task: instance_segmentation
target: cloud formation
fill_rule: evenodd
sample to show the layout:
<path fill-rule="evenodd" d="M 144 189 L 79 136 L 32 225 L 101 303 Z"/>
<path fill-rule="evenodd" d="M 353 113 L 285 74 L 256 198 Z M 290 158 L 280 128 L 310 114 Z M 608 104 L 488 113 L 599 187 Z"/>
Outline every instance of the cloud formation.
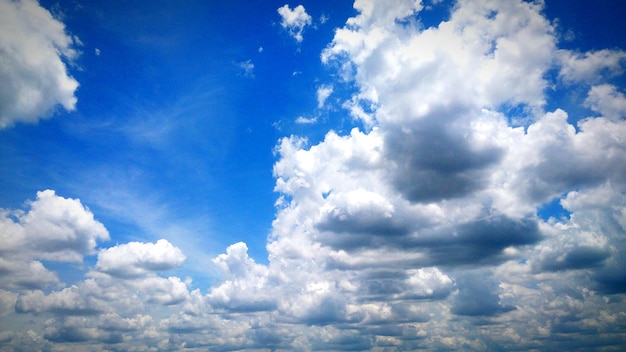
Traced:
<path fill-rule="evenodd" d="M 338 84 L 355 88 L 342 105 L 361 127 L 344 134 L 330 130 L 317 144 L 297 135 L 281 138 L 275 150 L 276 214 L 267 242 L 268 262 L 263 264 L 250 257 L 246 243 L 236 242 L 211 261 L 219 273 L 205 292 L 193 288 L 193 280 L 164 274 L 183 265 L 186 258 L 180 249 L 165 239 L 97 248 L 98 241 L 108 240 L 108 232 L 78 200 L 62 198 L 50 190 L 39 192 L 27 211 L 2 210 L 0 271 L 7 274 L 0 287 L 1 319 L 43 317 L 39 328 L 25 331 L 19 325 L 0 335 L 1 344 L 39 350 L 58 344 L 68 348 L 84 343 L 95 349 L 175 350 L 179 349 L 222 350 L 262 349 L 281 350 L 495 350 L 528 349 L 551 350 L 623 348 L 625 296 L 626 234 L 626 106 L 623 91 L 606 79 L 622 74 L 624 53 L 616 50 L 581 53 L 559 48 L 554 26 L 543 15 L 542 2 L 461 0 L 453 7 L 449 18 L 430 28 L 419 23 L 422 2 L 405 0 L 390 7 L 386 1 L 355 1 L 356 16 L 347 20 L 320 57 L 329 68 L 338 68 L 343 81 L 320 85 L 316 95 L 320 109 Z M 575 103 L 590 115 L 571 115 L 561 107 L 548 110 L 550 90 L 566 89 L 574 84 L 587 93 Z M 75 284 L 65 285 L 45 261 L 77 263 L 94 254 L 98 259 Z M 280 9 L 284 25 L 298 41 L 310 19 L 301 5 L 292 10 L 286 5 Z M 558 204 L 568 216 L 542 218 L 539 210 L 549 204 Z"/>
<path fill-rule="evenodd" d="M 53 190 L 45 190 L 37 193 L 37 199 L 29 204 L 30 208 L 28 212 L 0 209 L 0 264 L 5 275 L 1 288 L 42 288 L 59 283 L 57 275 L 44 267 L 41 260 L 61 262 L 82 262 L 84 256 L 95 253 L 97 241 L 109 239 L 109 233 L 101 223 L 94 219 L 94 215 L 77 200 L 58 197 Z"/>
<path fill-rule="evenodd" d="M 97 270 L 113 276 L 128 277 L 144 276 L 148 272 L 169 270 L 180 266 L 186 258 L 181 251 L 166 240 L 162 239 L 153 244 L 149 243 L 132 242 L 103 250 L 98 253 L 98 260 L 96 266 Z"/>
<path fill-rule="evenodd" d="M 281 18 L 281 24 L 282 28 L 286 29 L 293 38 L 298 42 L 302 42 L 303 38 L 302 33 L 303 35 L 304 28 L 312 24 L 312 18 L 306 11 L 303 5 L 299 5 L 291 9 L 289 5 L 286 4 L 277 10 Z"/>
<path fill-rule="evenodd" d="M 57 20 L 34 0 L 1 0 L 0 6 L 0 79 L 3 83 L 0 87 L 0 129 L 7 128 L 17 122 L 34 122 L 52 116 L 57 105 L 61 105 L 67 111 L 74 110 L 77 100 L 74 94 L 79 84 L 75 79 L 68 75 L 66 64 L 77 58 L 76 39 L 66 33 L 64 24 Z"/>

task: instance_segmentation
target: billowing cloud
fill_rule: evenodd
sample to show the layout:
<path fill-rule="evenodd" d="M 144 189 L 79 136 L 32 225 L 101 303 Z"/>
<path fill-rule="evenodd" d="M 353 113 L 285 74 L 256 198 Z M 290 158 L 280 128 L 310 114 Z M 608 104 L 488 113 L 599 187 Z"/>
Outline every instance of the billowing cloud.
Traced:
<path fill-rule="evenodd" d="M 17 1 L 3 0 L 0 4 L 0 79 L 3 83 L 0 87 L 0 129 L 8 127 L 17 122 L 35 122 L 42 118 L 50 117 L 58 104 L 68 111 L 74 110 L 77 100 L 74 94 L 79 83 L 67 73 L 66 62 L 76 59 L 75 39 L 66 33 L 64 24 L 54 18 L 49 11 L 40 6 L 36 0 L 21 0 Z"/>
<path fill-rule="evenodd" d="M 288 30 L 290 34 L 297 42 L 301 42 L 303 39 L 302 35 L 305 27 L 311 25 L 312 21 L 312 17 L 307 13 L 303 5 L 299 5 L 292 9 L 290 7 L 288 4 L 286 4 L 277 10 L 281 18 L 281 24 L 282 28 Z"/>
<path fill-rule="evenodd" d="M 180 266 L 186 258 L 181 251 L 166 240 L 161 239 L 154 243 L 148 243 L 132 242 L 105 249 L 98 253 L 98 260 L 95 266 L 97 270 L 114 276 L 125 277 L 131 277 L 144 276 L 148 273 L 169 270 Z"/>
<path fill-rule="evenodd" d="M 28 203 L 30 209 L 26 212 L 22 211 L 0 210 L 0 229 L 0 266 L 6 275 L 1 286 L 8 287 L 41 288 L 59 282 L 56 274 L 50 271 L 42 264 L 41 260 L 45 260 L 61 262 L 82 262 L 84 255 L 93 254 L 98 240 L 108 240 L 110 234 L 101 223 L 94 219 L 94 215 L 81 204 L 80 200 L 64 198 L 56 195 L 53 190 L 46 190 L 37 193 L 37 200 Z"/>
<path fill-rule="evenodd" d="M 276 214 L 267 240 L 268 262 L 252 259 L 244 242 L 234 243 L 212 261 L 215 276 L 206 292 L 192 288 L 193 280 L 162 276 L 166 270 L 182 267 L 186 256 L 169 241 L 133 242 L 96 250 L 94 241 L 108 238 L 107 232 L 78 201 L 59 197 L 52 191 L 40 192 L 29 212 L 3 211 L 0 270 L 11 272 L 0 290 L 0 307 L 15 307 L 1 319 L 46 316 L 40 328 L 26 332 L 17 327 L 0 338 L 14 345 L 25 341 L 39 348 L 48 344 L 89 343 L 101 348 L 171 350 L 186 348 L 221 350 L 263 349 L 286 350 L 492 350 L 530 349 L 551 350 L 622 348 L 626 322 L 625 309 L 626 217 L 626 124 L 623 92 L 614 84 L 603 80 L 621 74 L 622 53 L 616 50 L 581 53 L 559 49 L 554 25 L 544 18 L 542 2 L 460 0 L 451 9 L 451 15 L 433 27 L 420 24 L 421 1 L 401 1 L 390 7 L 386 1 L 355 1 L 356 16 L 347 20 L 321 55 L 323 62 L 339 69 L 340 76 L 355 90 L 343 100 L 346 113 L 359 120 L 348 133 L 330 131 L 317 143 L 300 136 L 282 137 L 275 148 Z M 97 262 L 74 285 L 63 285 L 57 274 L 43 265 L 44 260 L 81 262 L 83 256 L 98 253 Z M 565 108 L 547 109 L 551 90 L 568 89 L 573 85 L 585 92 L 574 104 L 583 109 L 568 113 Z M 297 37 L 307 23 L 304 8 L 284 8 L 284 24 Z M 19 261 L 48 285 L 31 285 L 16 265 Z M 544 206 L 562 206 L 564 216 L 547 218 L 539 215 Z M 343 81 L 317 87 L 336 87 Z"/>

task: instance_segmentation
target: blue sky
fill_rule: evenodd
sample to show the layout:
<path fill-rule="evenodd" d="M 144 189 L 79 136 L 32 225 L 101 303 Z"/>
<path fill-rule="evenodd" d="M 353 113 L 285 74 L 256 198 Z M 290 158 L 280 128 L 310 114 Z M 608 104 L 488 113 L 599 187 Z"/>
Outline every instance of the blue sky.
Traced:
<path fill-rule="evenodd" d="M 624 349 L 626 285 L 622 269 L 626 261 L 626 101 L 625 92 L 626 38 L 620 1 L 588 2 L 410 1 L 300 2 L 134 1 L 0 1 L 0 274 L 0 346 L 5 349 L 50 350 L 397 350 Z"/>

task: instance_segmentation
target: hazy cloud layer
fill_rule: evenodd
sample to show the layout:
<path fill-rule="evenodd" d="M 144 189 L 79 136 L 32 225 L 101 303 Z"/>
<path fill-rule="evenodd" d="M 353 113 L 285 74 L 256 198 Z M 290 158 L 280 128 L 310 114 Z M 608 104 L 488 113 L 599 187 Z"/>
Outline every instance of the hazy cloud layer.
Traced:
<path fill-rule="evenodd" d="M 211 262 L 219 273 L 206 293 L 194 288 L 192 278 L 166 277 L 165 272 L 182 266 L 186 255 L 170 241 L 133 242 L 102 248 L 97 243 L 108 239 L 108 232 L 78 200 L 62 198 L 50 190 L 39 192 L 27 211 L 2 210 L 0 271 L 6 279 L 0 285 L 0 314 L 4 327 L 10 319 L 39 319 L 37 327 L 10 326 L 0 336 L 1 344 L 39 350 L 56 345 L 65 348 L 89 346 L 94 349 L 175 350 L 181 349 L 216 350 L 268 349 L 273 350 L 552 350 L 624 348 L 626 281 L 622 272 L 626 261 L 626 100 L 621 88 L 603 79 L 623 74 L 624 52 L 613 50 L 582 53 L 559 49 L 554 25 L 543 17 L 541 2 L 459 0 L 447 20 L 426 29 L 419 21 L 421 1 L 401 1 L 390 7 L 386 1 L 355 1 L 358 14 L 339 29 L 320 57 L 331 69 L 338 68 L 342 80 L 317 86 L 318 109 L 324 106 L 338 85 L 348 83 L 356 88 L 341 106 L 364 127 L 345 134 L 331 131 L 317 144 L 298 136 L 283 137 L 275 148 L 276 214 L 267 242 L 268 264 L 250 258 L 245 242 L 234 243 Z M 590 110 L 594 116 L 571 116 L 562 108 L 547 110 L 548 89 L 566 89 L 573 84 L 588 93 L 575 103 Z M 77 283 L 65 286 L 45 261 L 80 263 L 86 255 L 98 257 Z M 303 6 L 279 8 L 283 26 L 300 42 L 303 28 L 311 22 Z M 537 215 L 546 204 L 560 205 L 568 216 L 546 219 Z M 559 72 L 550 81 L 548 71 Z"/>
<path fill-rule="evenodd" d="M 52 17 L 49 11 L 40 6 L 36 0 L 1 0 L 0 5 L 0 81 L 0 129 L 8 127 L 17 122 L 35 122 L 41 118 L 50 117 L 58 104 L 68 111 L 74 110 L 77 100 L 74 95 L 79 83 L 67 73 L 66 63 L 72 61 L 77 55 L 75 39 L 66 32 L 64 24 Z"/>

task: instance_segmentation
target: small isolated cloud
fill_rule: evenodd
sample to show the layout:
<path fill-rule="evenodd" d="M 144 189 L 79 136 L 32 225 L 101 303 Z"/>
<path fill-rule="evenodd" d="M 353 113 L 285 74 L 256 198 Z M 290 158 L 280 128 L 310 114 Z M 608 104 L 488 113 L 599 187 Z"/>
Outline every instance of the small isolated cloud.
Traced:
<path fill-rule="evenodd" d="M 64 24 L 57 20 L 34 0 L 13 1 L 1 0 L 0 7 L 0 78 L 0 129 L 11 126 L 17 122 L 36 122 L 40 119 L 52 116 L 58 104 L 68 111 L 74 110 L 77 100 L 74 94 L 79 85 L 77 81 L 68 74 L 65 62 L 75 59 L 78 54 L 74 48 L 76 39 L 66 33 Z"/>
<path fill-rule="evenodd" d="M 332 85 L 323 85 L 319 87 L 318 88 L 316 94 L 317 96 L 318 108 L 320 108 L 324 107 L 326 101 L 329 96 L 333 93 L 333 89 L 334 89 Z"/>
<path fill-rule="evenodd" d="M 238 67 L 242 70 L 244 76 L 247 77 L 254 78 L 254 67 L 255 67 L 251 60 L 248 60 L 238 63 Z"/>
<path fill-rule="evenodd" d="M 98 48 L 95 48 L 94 52 L 96 56 L 100 56 L 101 52 L 102 51 Z"/>
<path fill-rule="evenodd" d="M 306 13 L 304 6 L 300 5 L 296 6 L 293 10 L 289 7 L 290 6 L 286 4 L 277 10 L 281 17 L 281 25 L 283 28 L 288 30 L 290 34 L 297 42 L 301 42 L 303 39 L 302 34 L 305 27 L 312 24 L 312 20 L 311 16 Z"/>
<path fill-rule="evenodd" d="M 298 124 L 312 124 L 316 123 L 318 118 L 317 117 L 313 117 L 309 118 L 302 116 L 300 116 L 294 121 Z"/>

